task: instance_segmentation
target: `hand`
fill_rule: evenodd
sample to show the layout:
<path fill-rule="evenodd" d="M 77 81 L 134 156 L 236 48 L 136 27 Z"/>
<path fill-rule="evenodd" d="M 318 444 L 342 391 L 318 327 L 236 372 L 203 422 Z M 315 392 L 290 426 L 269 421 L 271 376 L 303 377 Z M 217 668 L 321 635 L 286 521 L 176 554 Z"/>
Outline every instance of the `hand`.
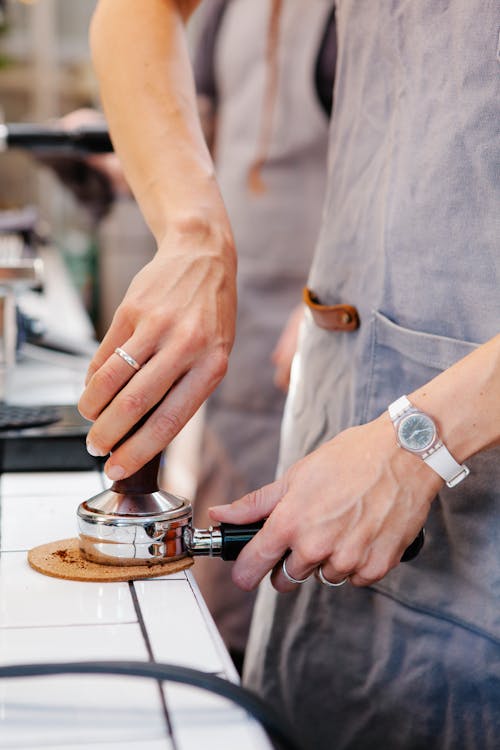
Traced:
<path fill-rule="evenodd" d="M 89 368 L 85 390 L 78 405 L 83 416 L 95 422 L 88 434 L 88 450 L 95 455 L 107 455 L 141 418 L 155 406 L 155 411 L 138 431 L 113 452 L 105 467 L 106 474 L 114 480 L 129 476 L 164 448 L 196 411 L 224 375 L 233 340 L 236 301 L 234 248 L 229 228 L 214 229 L 196 224 L 188 229 L 170 228 L 154 259 L 136 275 L 114 317 L 111 325 Z M 138 373 L 113 352 L 120 346 L 142 366 Z"/>
<path fill-rule="evenodd" d="M 118 157 L 115 153 L 108 153 L 104 154 L 93 154 L 84 156 L 84 161 L 103 175 L 110 181 L 114 195 L 131 195 L 130 190 L 122 169 L 120 161 Z M 57 122 L 64 129 L 69 131 L 91 125 L 98 125 L 105 124 L 105 117 L 99 112 L 90 108 L 80 108 L 67 114 Z"/>
<path fill-rule="evenodd" d="M 118 158 L 114 153 L 93 155 L 89 154 L 58 152 L 49 153 L 43 152 L 34 154 L 40 163 L 51 169 L 61 182 L 90 214 L 95 221 L 100 221 L 107 215 L 117 195 L 130 195 L 130 191 Z M 71 131 L 79 128 L 104 122 L 103 114 L 91 109 L 78 109 L 53 122 L 54 127 Z"/>
<path fill-rule="evenodd" d="M 253 590 L 266 574 L 272 570 L 272 582 L 277 591 L 286 592 L 296 588 L 283 575 L 281 561 L 288 549 L 287 570 L 296 579 L 306 578 L 321 564 L 327 580 L 338 582 L 347 577 L 354 586 L 370 585 L 385 576 L 389 570 L 398 564 L 405 549 L 414 539 L 424 524 L 432 501 L 443 482 L 419 457 L 413 456 L 396 445 L 394 431 L 388 416 L 384 414 L 373 422 L 346 430 L 294 465 L 277 481 L 240 499 L 229 506 L 217 506 L 209 511 L 214 521 L 241 524 L 268 517 L 263 528 L 241 552 L 233 569 L 233 581 L 244 590 Z"/>
<path fill-rule="evenodd" d="M 300 304 L 294 309 L 290 315 L 272 354 L 271 359 L 275 366 L 274 381 L 275 385 L 285 393 L 288 391 L 292 361 L 297 347 L 298 334 L 304 313 L 304 305 Z"/>

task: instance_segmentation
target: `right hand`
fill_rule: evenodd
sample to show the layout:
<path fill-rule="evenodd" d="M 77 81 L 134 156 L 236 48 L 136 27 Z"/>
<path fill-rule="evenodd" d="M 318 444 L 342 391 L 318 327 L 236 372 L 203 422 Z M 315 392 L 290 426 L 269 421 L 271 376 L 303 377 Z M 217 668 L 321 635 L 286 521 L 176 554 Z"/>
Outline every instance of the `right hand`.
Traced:
<path fill-rule="evenodd" d="M 84 417 L 95 421 L 88 435 L 87 443 L 95 455 L 106 455 L 149 410 L 158 407 L 141 428 L 113 452 L 105 467 L 108 476 L 115 480 L 131 475 L 167 445 L 213 390 L 224 375 L 233 341 L 236 309 L 235 260 L 233 241 L 229 226 L 223 222 L 215 225 L 199 220 L 194 220 L 183 225 L 170 226 L 153 260 L 136 275 L 114 317 L 110 327 L 90 365 L 85 390 L 79 402 L 80 411 Z M 120 346 L 142 366 L 138 373 L 113 352 Z"/>
<path fill-rule="evenodd" d="M 52 170 L 62 184 L 90 214 L 97 221 L 103 219 L 109 211 L 117 195 L 130 195 L 130 190 L 124 175 L 119 158 L 115 153 L 89 154 L 73 153 L 42 153 L 34 153 L 39 162 Z M 68 131 L 105 122 L 103 115 L 93 109 L 78 109 L 53 122 L 54 126 Z"/>

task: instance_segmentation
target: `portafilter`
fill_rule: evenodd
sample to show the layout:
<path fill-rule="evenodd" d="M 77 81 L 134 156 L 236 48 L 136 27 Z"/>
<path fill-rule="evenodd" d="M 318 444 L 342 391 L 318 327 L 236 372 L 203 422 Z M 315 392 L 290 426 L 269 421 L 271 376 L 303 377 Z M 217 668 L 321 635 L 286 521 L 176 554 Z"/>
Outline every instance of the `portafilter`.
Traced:
<path fill-rule="evenodd" d="M 115 565 L 148 565 L 182 558 L 189 555 L 219 556 L 226 560 L 234 560 L 242 548 L 257 532 L 262 526 L 262 522 L 245 526 L 223 524 L 205 529 L 195 529 L 192 524 L 192 506 L 187 500 L 159 489 L 157 479 L 161 457 L 160 453 L 132 476 L 114 483 L 110 488 L 82 503 L 77 510 L 80 548 L 84 557 L 93 562 Z"/>

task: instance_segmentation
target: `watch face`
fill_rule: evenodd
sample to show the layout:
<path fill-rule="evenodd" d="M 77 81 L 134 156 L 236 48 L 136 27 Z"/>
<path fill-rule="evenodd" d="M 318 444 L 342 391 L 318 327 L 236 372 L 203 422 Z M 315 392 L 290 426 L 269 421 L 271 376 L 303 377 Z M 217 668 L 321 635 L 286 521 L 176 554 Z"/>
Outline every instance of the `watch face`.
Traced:
<path fill-rule="evenodd" d="M 436 435 L 436 429 L 434 423 L 431 418 L 424 414 L 420 413 L 415 413 L 407 416 L 401 421 L 398 430 L 399 444 L 408 450 L 415 452 L 420 452 L 425 450 L 431 446 Z"/>

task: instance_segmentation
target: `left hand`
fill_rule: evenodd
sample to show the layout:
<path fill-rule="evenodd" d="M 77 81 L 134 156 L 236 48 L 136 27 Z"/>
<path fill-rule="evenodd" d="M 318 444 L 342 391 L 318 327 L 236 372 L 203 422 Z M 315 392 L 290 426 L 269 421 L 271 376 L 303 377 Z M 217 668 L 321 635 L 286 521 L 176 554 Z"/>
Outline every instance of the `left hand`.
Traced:
<path fill-rule="evenodd" d="M 80 158 L 88 164 L 93 167 L 110 181 L 114 195 L 131 195 L 130 189 L 124 175 L 118 156 L 113 151 L 112 153 L 96 154 L 90 154 Z M 67 114 L 59 120 L 57 124 L 64 129 L 69 131 L 88 126 L 97 125 L 105 125 L 106 121 L 102 113 L 90 108 L 80 108 Z"/>
<path fill-rule="evenodd" d="M 338 582 L 346 578 L 355 586 L 369 585 L 382 578 L 399 563 L 404 550 L 415 538 L 424 524 L 431 504 L 443 482 L 419 457 L 413 456 L 397 446 L 393 426 L 385 413 L 373 422 L 346 430 L 292 466 L 279 480 L 245 496 L 231 505 L 212 508 L 210 514 L 214 521 L 241 524 L 268 517 L 263 528 L 241 552 L 233 568 L 233 581 L 244 590 L 253 590 L 269 571 L 273 571 L 271 581 L 278 591 L 285 592 L 297 588 L 284 577 L 281 562 L 288 549 L 287 570 L 296 579 L 306 578 L 321 564 L 327 580 Z"/>
<path fill-rule="evenodd" d="M 94 422 L 87 436 L 87 446 L 92 455 L 112 454 L 104 468 L 109 478 L 115 481 L 130 476 L 167 445 L 197 410 L 223 377 L 233 340 L 236 302 L 234 257 L 231 232 L 227 225 L 207 225 L 191 233 L 172 226 L 153 259 L 136 274 L 106 334 L 89 367 L 85 389 L 79 401 L 79 408 L 83 416 Z M 113 352 L 120 346 L 141 365 L 138 372 Z M 154 408 L 153 412 L 136 432 L 117 447 L 119 442 Z"/>

